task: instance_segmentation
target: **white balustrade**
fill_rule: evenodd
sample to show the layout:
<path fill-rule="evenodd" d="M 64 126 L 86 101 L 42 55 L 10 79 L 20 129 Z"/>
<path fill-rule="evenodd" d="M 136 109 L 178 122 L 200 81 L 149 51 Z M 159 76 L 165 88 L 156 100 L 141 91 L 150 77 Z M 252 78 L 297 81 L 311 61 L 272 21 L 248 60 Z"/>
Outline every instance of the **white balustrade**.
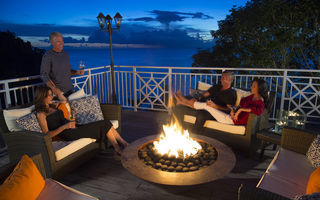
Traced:
<path fill-rule="evenodd" d="M 274 108 L 270 119 L 276 119 L 276 109 L 298 112 L 306 117 L 310 122 L 320 121 L 320 70 L 271 69 L 233 68 L 216 68 L 170 67 L 137 66 L 115 66 L 115 78 L 117 99 L 117 103 L 126 108 L 149 110 L 171 111 L 168 107 L 169 98 L 172 97 L 172 93 L 180 89 L 184 95 L 189 95 L 189 88 L 195 89 L 198 81 L 214 84 L 218 83 L 222 70 L 232 70 L 236 72 L 235 79 L 233 83 L 233 87 L 245 89 L 249 90 L 253 79 L 257 77 L 265 79 L 267 81 L 270 91 L 276 92 Z M 76 90 L 83 88 L 87 94 L 97 95 L 101 103 L 111 103 L 112 99 L 112 94 L 110 66 L 104 66 L 95 68 L 87 68 L 84 75 L 73 77 L 72 80 Z M 32 101 L 36 87 L 42 83 L 39 76 L 31 76 L 0 81 L 0 100 L 2 108 L 28 103 Z"/>

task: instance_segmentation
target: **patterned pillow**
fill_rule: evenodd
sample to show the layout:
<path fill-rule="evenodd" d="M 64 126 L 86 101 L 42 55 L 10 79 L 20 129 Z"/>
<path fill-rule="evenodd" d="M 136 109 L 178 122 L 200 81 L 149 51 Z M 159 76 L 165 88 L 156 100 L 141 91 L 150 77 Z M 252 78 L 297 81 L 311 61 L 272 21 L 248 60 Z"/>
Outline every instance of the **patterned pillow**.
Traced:
<path fill-rule="evenodd" d="M 320 165 L 320 135 L 319 133 L 315 139 L 314 139 L 309 148 L 306 154 L 306 155 L 308 159 L 311 163 L 314 166 L 312 167 L 318 168 Z"/>
<path fill-rule="evenodd" d="M 190 96 L 195 99 L 199 100 L 203 93 L 207 91 L 192 89 L 193 88 L 189 88 L 189 96 Z"/>
<path fill-rule="evenodd" d="M 16 121 L 20 128 L 31 131 L 42 132 L 40 126 L 36 117 L 35 111 L 31 113 L 26 115 L 22 117 L 17 119 Z"/>
<path fill-rule="evenodd" d="M 70 102 L 73 116 L 76 120 L 77 123 L 81 125 L 83 124 L 87 124 L 93 122 L 101 120 L 104 120 L 99 101 L 97 97 L 98 96 L 89 96 L 83 98 L 77 99 Z"/>
<path fill-rule="evenodd" d="M 294 199 L 292 200 L 319 200 L 320 198 L 320 193 L 318 192 L 316 193 L 309 194 L 307 195 L 302 195 L 301 197 L 301 195 L 294 197 Z"/>

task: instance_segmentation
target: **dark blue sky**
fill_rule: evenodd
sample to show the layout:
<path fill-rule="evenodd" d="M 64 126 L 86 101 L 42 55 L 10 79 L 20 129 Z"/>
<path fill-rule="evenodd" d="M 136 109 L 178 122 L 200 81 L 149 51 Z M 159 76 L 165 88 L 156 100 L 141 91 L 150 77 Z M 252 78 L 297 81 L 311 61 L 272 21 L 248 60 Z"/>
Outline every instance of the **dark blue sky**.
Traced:
<path fill-rule="evenodd" d="M 152 1 L 148 0 L 140 1 L 130 1 L 126 0 L 118 1 L 94 0 L 70 0 L 66 1 L 58 0 L 54 1 L 36 0 L 31 1 L 21 0 L 1 0 L 0 7 L 0 29 L 8 29 L 17 33 L 18 36 L 29 36 L 30 40 L 35 38 L 30 38 L 30 36 L 47 36 L 50 31 L 57 29 L 66 36 L 70 36 L 78 39 L 84 37 L 87 39 L 98 28 L 96 16 L 101 12 L 104 14 L 109 14 L 113 17 L 117 11 L 123 16 L 122 34 L 135 33 L 137 32 L 177 30 L 184 31 L 187 35 L 192 36 L 197 35 L 204 39 L 210 39 L 209 31 L 218 29 L 217 21 L 224 19 L 233 5 L 240 6 L 244 6 L 247 0 L 210 0 L 174 1 L 170 0 Z"/>

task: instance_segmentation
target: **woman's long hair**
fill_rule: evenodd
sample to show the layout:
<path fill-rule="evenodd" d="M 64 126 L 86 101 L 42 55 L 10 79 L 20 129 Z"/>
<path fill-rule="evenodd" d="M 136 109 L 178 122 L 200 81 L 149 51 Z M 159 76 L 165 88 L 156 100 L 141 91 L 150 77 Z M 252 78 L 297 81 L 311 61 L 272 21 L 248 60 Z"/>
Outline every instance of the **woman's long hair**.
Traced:
<path fill-rule="evenodd" d="M 52 91 L 51 88 L 50 88 L 46 86 L 38 86 L 35 93 L 34 102 L 36 112 L 43 112 L 48 113 L 49 111 L 49 110 L 45 105 L 44 101 L 47 96 L 48 96 L 50 90 L 51 91 Z M 49 105 L 50 107 L 53 105 Z"/>
<path fill-rule="evenodd" d="M 266 82 L 264 81 L 266 80 L 256 78 L 252 81 L 255 82 L 256 82 L 258 86 L 258 92 L 260 96 L 264 99 L 264 102 L 265 106 L 266 106 L 268 102 L 267 103 L 268 99 L 268 87 Z"/>

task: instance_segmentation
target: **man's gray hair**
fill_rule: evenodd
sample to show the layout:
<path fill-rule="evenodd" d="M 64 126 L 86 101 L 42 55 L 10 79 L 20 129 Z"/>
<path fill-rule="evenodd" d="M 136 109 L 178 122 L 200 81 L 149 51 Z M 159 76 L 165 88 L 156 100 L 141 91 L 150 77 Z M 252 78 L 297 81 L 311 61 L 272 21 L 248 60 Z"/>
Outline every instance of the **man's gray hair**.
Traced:
<path fill-rule="evenodd" d="M 50 41 L 50 42 L 54 40 L 55 37 L 60 36 L 62 37 L 62 34 L 59 32 L 52 32 L 49 37 Z"/>
<path fill-rule="evenodd" d="M 232 82 L 234 79 L 234 72 L 232 71 L 225 70 L 221 73 L 223 74 L 226 73 L 231 80 Z"/>

